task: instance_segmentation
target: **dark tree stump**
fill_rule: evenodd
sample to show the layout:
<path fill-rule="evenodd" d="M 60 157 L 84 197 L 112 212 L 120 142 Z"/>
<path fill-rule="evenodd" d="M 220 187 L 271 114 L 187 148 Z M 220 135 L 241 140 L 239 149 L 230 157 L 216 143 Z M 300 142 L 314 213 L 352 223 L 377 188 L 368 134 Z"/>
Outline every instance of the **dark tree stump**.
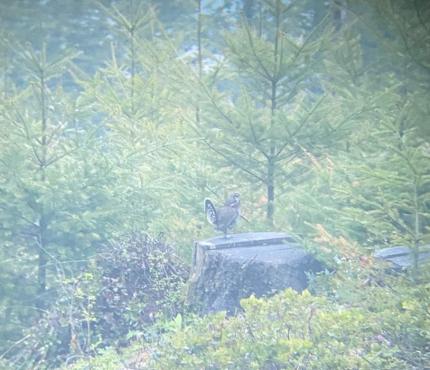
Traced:
<path fill-rule="evenodd" d="M 194 259 L 189 284 L 187 301 L 198 313 L 203 314 L 224 310 L 233 315 L 240 306 L 240 300 L 254 294 L 258 297 L 271 295 L 279 291 L 290 287 L 300 292 L 308 286 L 307 272 L 319 272 L 323 269 L 322 264 L 297 244 L 293 238 L 284 233 L 250 233 L 230 235 L 227 239 L 219 237 L 195 243 Z"/>

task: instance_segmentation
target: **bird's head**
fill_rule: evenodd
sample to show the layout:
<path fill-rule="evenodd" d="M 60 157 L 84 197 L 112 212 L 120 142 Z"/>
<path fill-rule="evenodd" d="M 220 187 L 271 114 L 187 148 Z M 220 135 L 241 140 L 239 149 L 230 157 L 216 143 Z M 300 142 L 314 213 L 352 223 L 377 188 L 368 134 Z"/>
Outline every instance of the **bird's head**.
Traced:
<path fill-rule="evenodd" d="M 238 208 L 240 205 L 240 195 L 238 192 L 234 192 L 233 194 L 232 192 L 226 200 L 225 205 L 228 206 L 235 208 Z"/>

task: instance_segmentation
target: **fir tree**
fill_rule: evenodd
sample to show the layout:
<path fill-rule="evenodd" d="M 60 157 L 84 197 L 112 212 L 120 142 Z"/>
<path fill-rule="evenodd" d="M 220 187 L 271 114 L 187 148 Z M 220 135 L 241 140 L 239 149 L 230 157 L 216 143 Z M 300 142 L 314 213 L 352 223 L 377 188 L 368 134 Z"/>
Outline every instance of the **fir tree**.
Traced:
<path fill-rule="evenodd" d="M 17 334 L 20 326 L 36 317 L 48 307 L 55 296 L 60 281 L 85 263 L 86 257 L 92 254 L 97 243 L 106 236 L 107 225 L 110 221 L 108 213 L 100 212 L 100 205 L 108 201 L 109 197 L 105 187 L 109 179 L 105 172 L 105 166 L 96 156 L 96 150 L 91 155 L 88 147 L 96 148 L 96 130 L 86 121 L 86 111 L 76 99 L 63 90 L 61 81 L 77 53 L 70 50 L 56 58 L 50 57 L 46 48 L 35 50 L 29 46 L 23 47 L 18 46 L 14 51 L 20 62 L 22 74 L 28 82 L 22 89 L 11 90 L 5 100 L 1 118 L 2 150 L 0 154 L 0 207 L 2 254 L 11 264 L 2 280 L 12 288 L 22 285 L 26 286 L 24 294 L 11 294 L 5 297 L 3 322 L 7 325 L 14 323 Z"/>
<path fill-rule="evenodd" d="M 323 115 L 338 104 L 325 87 L 322 65 L 332 39 L 332 30 L 328 13 L 323 19 L 302 22 L 301 28 L 291 28 L 289 19 L 304 10 L 293 5 L 286 5 L 279 1 L 269 1 L 263 7 L 258 29 L 245 22 L 240 24 L 237 30 L 225 34 L 225 69 L 219 73 L 219 82 L 210 84 L 203 82 L 199 98 L 202 109 L 202 120 L 205 124 L 204 128 L 197 128 L 207 144 L 226 164 L 246 175 L 248 179 L 265 187 L 267 202 L 266 216 L 269 223 L 273 222 L 276 189 L 293 174 L 287 165 L 302 157 L 306 150 L 319 153 L 324 146 L 328 147 L 340 140 L 336 125 L 342 120 L 337 117 L 328 119 Z"/>

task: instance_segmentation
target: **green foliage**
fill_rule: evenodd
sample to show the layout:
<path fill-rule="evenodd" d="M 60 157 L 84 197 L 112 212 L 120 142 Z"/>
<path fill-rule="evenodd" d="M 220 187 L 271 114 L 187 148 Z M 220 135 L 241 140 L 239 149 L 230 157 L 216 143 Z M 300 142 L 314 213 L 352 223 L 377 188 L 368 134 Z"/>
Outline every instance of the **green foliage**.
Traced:
<path fill-rule="evenodd" d="M 145 326 L 158 318 L 175 316 L 181 309 L 181 303 L 184 290 L 184 282 L 188 274 L 187 268 L 177 257 L 171 247 L 158 240 L 153 240 L 147 236 L 136 234 L 129 238 L 110 245 L 99 259 L 101 279 L 103 290 L 99 295 L 100 312 L 105 314 L 104 319 L 100 313 L 99 326 L 104 332 L 110 335 L 103 335 L 108 340 L 114 340 L 127 334 L 132 330 L 141 331 Z M 107 317 L 109 314 L 113 315 L 112 320 Z"/>
<path fill-rule="evenodd" d="M 358 304 L 334 303 L 324 298 L 314 296 L 306 291 L 301 294 L 288 290 L 268 300 L 252 297 L 241 302 L 244 312 L 236 317 L 227 318 L 221 313 L 203 318 L 197 318 L 189 325 L 184 328 L 163 337 L 156 349 L 152 348 L 151 359 L 146 364 L 149 368 L 160 369 L 172 368 L 185 369 L 286 369 L 290 368 L 305 369 L 373 369 L 424 368 L 430 359 L 424 354 L 430 332 L 430 322 L 426 306 L 426 296 L 422 289 L 429 289 L 425 285 L 416 287 L 405 284 L 402 298 L 392 294 L 387 287 L 372 287 L 373 299 Z"/>
<path fill-rule="evenodd" d="M 326 58 L 333 35 L 328 14 L 320 20 L 313 18 L 312 29 L 292 27 L 290 19 L 298 13 L 306 11 L 305 7 L 288 6 L 279 1 L 270 1 L 262 7 L 262 27 L 257 29 L 244 22 L 233 32 L 225 33 L 225 51 L 222 65 L 199 81 L 200 85 L 199 104 L 203 111 L 202 120 L 203 128 L 197 123 L 196 129 L 210 149 L 216 153 L 222 164 L 230 166 L 237 175 L 244 175 L 246 180 L 262 186 L 267 198 L 267 220 L 273 223 L 274 215 L 275 189 L 283 192 L 283 180 L 288 177 L 290 170 L 288 164 L 303 156 L 304 152 L 334 146 L 340 137 L 336 128 L 337 122 L 328 122 L 326 113 L 339 103 L 329 97 L 325 91 L 322 65 L 319 61 Z"/>
<path fill-rule="evenodd" d="M 222 1 L 210 2 L 178 1 L 126 1 L 81 2 L 71 5 L 43 1 L 2 2 L 0 18 L 8 32 L 1 30 L 0 53 L 0 368 L 50 368 L 64 360 L 77 361 L 76 368 L 118 368 L 131 361 L 107 346 L 120 347 L 137 337 L 147 341 L 130 366 L 156 368 L 373 368 L 429 368 L 428 265 L 416 263 L 403 277 L 386 275 L 368 256 L 379 248 L 396 245 L 410 246 L 416 258 L 422 246 L 430 242 L 429 55 L 429 7 L 426 2 L 401 0 L 316 2 L 254 1 Z M 213 229 L 203 221 L 201 202 L 208 195 L 220 203 L 229 190 L 241 191 L 244 217 L 237 231 L 284 229 L 294 234 L 330 267 L 330 272 L 313 280 L 312 295 L 286 292 L 268 301 L 252 298 L 243 302 L 244 313 L 232 319 L 221 314 L 205 318 L 190 318 L 182 311 L 181 297 L 186 268 L 175 259 L 178 254 L 191 260 L 192 241 L 213 235 Z M 176 250 L 135 232 L 143 230 L 172 242 Z"/>
<path fill-rule="evenodd" d="M 109 200 L 106 185 L 109 180 L 103 163 L 97 156 L 97 152 L 88 150 L 89 146 L 98 147 L 94 135 L 95 131 L 86 121 L 85 112 L 73 96 L 69 95 L 62 89 L 60 81 L 76 54 L 70 51 L 59 57 L 51 57 L 45 47 L 39 51 L 18 46 L 14 51 L 21 62 L 28 84 L 11 95 L 7 93 L 1 117 L 2 149 L 0 156 L 0 191 L 2 260 L 15 262 L 4 268 L 2 276 L 8 293 L 2 296 L 2 311 L 5 330 L 15 333 L 6 336 L 2 335 L 3 345 L 12 344 L 11 340 L 19 340 L 22 324 L 29 325 L 54 299 L 59 275 L 68 274 L 75 269 L 91 250 L 106 235 L 107 213 L 101 213 L 98 207 Z"/>
<path fill-rule="evenodd" d="M 61 369 L 85 370 L 89 369 L 112 370 L 118 370 L 124 365 L 124 361 L 122 357 L 118 353 L 114 348 L 108 348 L 100 351 L 98 357 L 86 357 L 78 361 L 70 366 L 65 366 Z M 76 358 L 79 359 L 79 357 Z"/>
<path fill-rule="evenodd" d="M 40 318 L 36 324 L 24 331 L 25 339 L 20 345 L 20 352 L 11 357 L 11 363 L 15 366 L 30 366 L 34 368 L 44 368 L 96 354 L 112 354 L 104 350 L 109 346 L 123 347 L 133 339 L 153 335 L 151 327 L 155 320 L 169 320 L 182 310 L 182 297 L 184 290 L 184 283 L 188 273 L 186 268 L 176 256 L 171 247 L 141 234 L 133 234 L 106 245 L 85 271 L 72 278 L 64 277 L 60 284 L 55 302 Z M 106 366 L 113 366 L 110 361 L 106 360 Z M 116 364 L 114 356 L 111 360 Z"/>
<path fill-rule="evenodd" d="M 419 279 L 404 274 L 396 275 L 391 272 L 387 273 L 387 266 L 376 264 L 372 259 L 350 255 L 349 259 L 344 256 L 338 267 L 335 278 L 329 275 L 322 275 L 317 278 L 312 285 L 315 293 L 330 297 L 331 301 L 344 306 L 359 307 L 366 315 L 370 323 L 373 319 L 380 331 L 379 341 L 383 341 L 389 346 L 394 357 L 404 362 L 406 368 L 419 369 L 428 367 L 430 359 L 428 355 L 428 339 L 430 331 L 430 316 L 427 308 L 429 303 L 429 267 L 428 263 L 420 269 Z"/>

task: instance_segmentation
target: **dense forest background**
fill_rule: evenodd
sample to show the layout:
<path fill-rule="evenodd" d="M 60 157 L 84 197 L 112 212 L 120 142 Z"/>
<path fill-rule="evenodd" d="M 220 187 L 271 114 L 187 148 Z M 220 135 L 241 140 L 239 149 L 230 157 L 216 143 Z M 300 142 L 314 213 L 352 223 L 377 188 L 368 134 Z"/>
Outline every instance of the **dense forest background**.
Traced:
<path fill-rule="evenodd" d="M 430 369 L 430 290 L 428 265 L 418 263 L 419 252 L 430 240 L 430 2 L 423 0 L 296 1 L 278 0 L 102 0 L 0 0 L 0 368 L 27 369 L 63 367 L 117 369 L 134 362 L 135 368 L 350 369 Z M 228 319 L 221 315 L 195 318 L 183 304 L 193 241 L 214 235 L 202 212 L 202 200 L 208 196 L 220 203 L 229 191 L 241 192 L 243 218 L 237 231 L 288 231 L 327 265 L 327 273 L 314 278 L 309 293 L 286 292 L 267 301 L 253 298 L 243 302 L 244 315 Z M 413 267 L 401 274 L 389 274 L 370 256 L 379 249 L 397 245 L 410 246 L 415 256 Z"/>

